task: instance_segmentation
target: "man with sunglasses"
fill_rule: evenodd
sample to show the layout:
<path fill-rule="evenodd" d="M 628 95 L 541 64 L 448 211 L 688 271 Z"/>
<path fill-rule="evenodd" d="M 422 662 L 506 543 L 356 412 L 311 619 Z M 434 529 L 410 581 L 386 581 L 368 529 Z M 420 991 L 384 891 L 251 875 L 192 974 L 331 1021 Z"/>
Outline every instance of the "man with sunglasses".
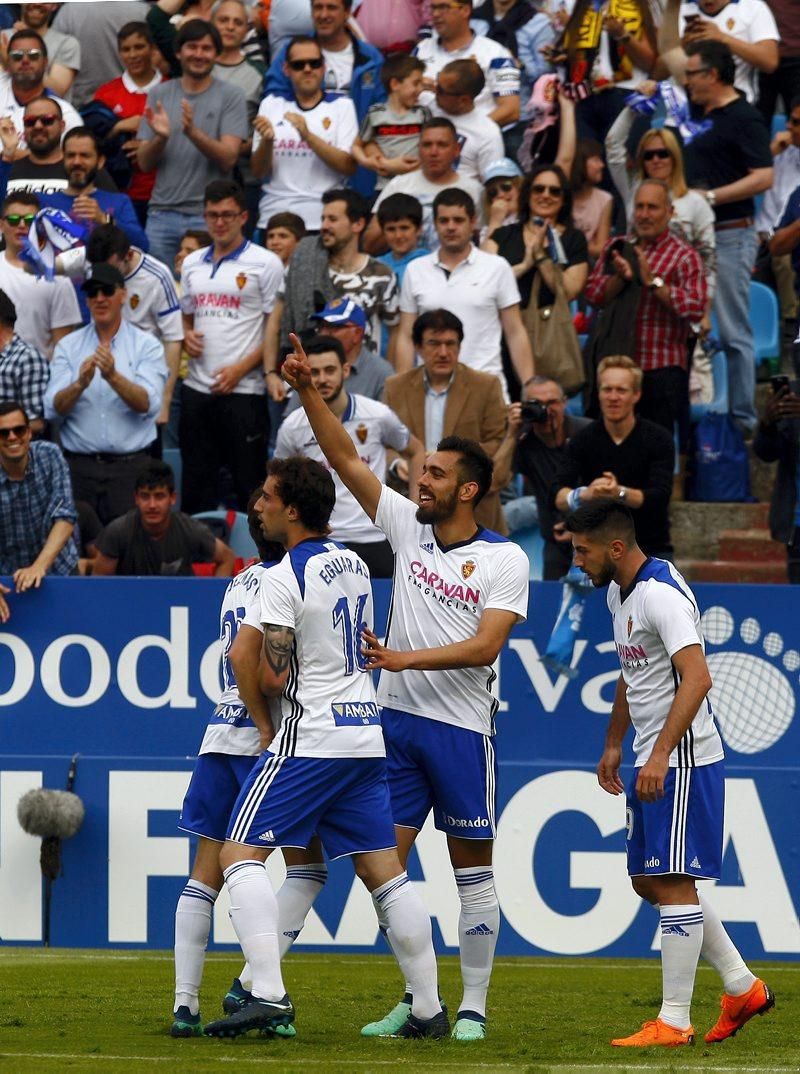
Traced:
<path fill-rule="evenodd" d="M 156 421 L 161 405 L 167 373 L 162 343 L 124 320 L 121 312 L 126 298 L 125 280 L 118 268 L 102 263 L 94 266 L 82 286 L 88 302 L 91 323 L 61 340 L 55 349 L 50 380 L 45 396 L 45 417 L 60 421 L 60 437 L 69 465 L 77 498 L 90 504 L 104 525 L 133 507 L 135 482 L 156 436 Z"/>
<path fill-rule="evenodd" d="M 11 116 L 20 138 L 20 146 L 17 156 L 25 156 L 25 131 L 23 116 L 26 104 L 39 97 L 51 98 L 57 102 L 67 131 L 82 124 L 81 117 L 67 101 L 61 98 L 45 85 L 48 54 L 44 39 L 33 30 L 19 30 L 11 36 L 7 44 L 6 77 L 0 79 L 0 117 Z"/>
<path fill-rule="evenodd" d="M 20 252 L 40 205 L 37 197 L 30 193 L 9 194 L 3 201 L 0 228 L 6 247 L 0 254 L 0 286 L 14 304 L 17 310 L 16 331 L 19 337 L 49 359 L 58 341 L 81 324 L 81 315 L 74 289 L 68 281 L 61 279 L 49 281 L 36 277 L 26 270 L 20 258 Z"/>
<path fill-rule="evenodd" d="M 357 166 L 350 152 L 358 133 L 358 123 L 353 102 L 346 97 L 323 93 L 325 62 L 319 43 L 310 37 L 294 37 L 286 48 L 284 69 L 291 88 L 288 94 L 266 96 L 261 102 L 254 124 L 255 131 L 251 164 L 254 175 L 265 179 L 259 210 L 259 227 L 264 228 L 269 218 L 277 212 L 293 211 L 303 218 L 307 231 L 320 231 L 322 207 L 320 199 L 323 193 L 340 185 L 343 177 L 352 176 Z"/>
<path fill-rule="evenodd" d="M 39 33 L 46 42 L 48 57 L 47 71 L 45 81 L 48 88 L 61 95 L 68 96 L 77 72 L 81 69 L 81 47 L 78 39 L 71 34 L 64 33 L 48 25 L 59 5 L 55 3 L 21 3 L 20 8 L 20 20 L 24 27 Z"/>
<path fill-rule="evenodd" d="M 23 405 L 17 400 L 0 401 L 0 576 L 13 576 L 15 590 L 18 594 L 32 587 L 38 588 L 46 574 L 67 575 L 77 573 L 78 553 L 73 536 L 77 515 L 73 499 L 68 468 L 57 445 L 43 441 L 32 442 L 31 424 Z M 0 584 L 0 624 L 7 622 L 10 616 L 8 602 L 3 598 L 12 590 Z"/>

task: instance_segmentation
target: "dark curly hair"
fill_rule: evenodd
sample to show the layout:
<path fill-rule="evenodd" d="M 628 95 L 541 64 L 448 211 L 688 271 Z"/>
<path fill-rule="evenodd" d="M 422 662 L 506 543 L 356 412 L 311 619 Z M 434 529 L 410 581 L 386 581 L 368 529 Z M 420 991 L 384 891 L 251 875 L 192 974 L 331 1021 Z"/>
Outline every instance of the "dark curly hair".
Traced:
<path fill-rule="evenodd" d="M 314 533 L 325 534 L 329 532 L 329 521 L 335 502 L 335 486 L 330 473 L 320 462 L 302 456 L 269 460 L 266 474 L 275 478 L 281 499 L 285 505 L 295 507 L 303 525 Z"/>

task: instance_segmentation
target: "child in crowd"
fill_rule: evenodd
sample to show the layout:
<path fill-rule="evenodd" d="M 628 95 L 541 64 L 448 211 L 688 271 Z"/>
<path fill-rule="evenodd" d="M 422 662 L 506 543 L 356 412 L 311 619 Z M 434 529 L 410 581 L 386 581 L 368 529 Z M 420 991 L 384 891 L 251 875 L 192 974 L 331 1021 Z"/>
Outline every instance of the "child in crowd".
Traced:
<path fill-rule="evenodd" d="M 412 171 L 419 167 L 418 149 L 421 126 L 431 115 L 429 109 L 417 103 L 423 87 L 424 63 L 411 55 L 399 54 L 388 58 L 382 68 L 380 76 L 388 95 L 389 100 L 371 105 L 363 121 L 359 134 L 351 150 L 352 156 L 362 166 L 378 173 L 376 189 L 380 190 L 391 177 Z"/>
<path fill-rule="evenodd" d="M 280 212 L 270 216 L 265 229 L 264 244 L 267 249 L 276 254 L 286 269 L 298 242 L 305 236 L 305 225 L 303 219 L 297 214 L 290 212 Z"/>
<path fill-rule="evenodd" d="M 398 287 L 402 286 L 405 269 L 410 262 L 429 252 L 419 245 L 422 226 L 423 209 L 417 198 L 403 193 L 398 193 L 389 196 L 379 207 L 377 213 L 378 219 L 384 239 L 389 248 L 389 252 L 376 258 L 391 268 L 397 277 Z"/>

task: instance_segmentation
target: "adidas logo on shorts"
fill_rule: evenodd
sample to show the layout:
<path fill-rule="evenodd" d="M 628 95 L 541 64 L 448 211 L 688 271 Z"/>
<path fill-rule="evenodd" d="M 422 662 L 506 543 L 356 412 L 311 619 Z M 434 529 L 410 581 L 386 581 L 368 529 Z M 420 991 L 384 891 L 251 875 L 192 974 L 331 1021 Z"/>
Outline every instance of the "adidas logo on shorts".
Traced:
<path fill-rule="evenodd" d="M 487 936 L 494 935 L 493 931 L 484 923 L 482 923 L 466 931 L 465 935 L 470 936 Z"/>
<path fill-rule="evenodd" d="M 689 867 L 695 869 L 701 869 L 701 864 L 696 855 L 691 862 Z"/>
<path fill-rule="evenodd" d="M 273 830 L 270 829 L 262 833 L 258 836 L 259 841 L 266 842 L 274 842 L 275 837 L 274 836 Z"/>

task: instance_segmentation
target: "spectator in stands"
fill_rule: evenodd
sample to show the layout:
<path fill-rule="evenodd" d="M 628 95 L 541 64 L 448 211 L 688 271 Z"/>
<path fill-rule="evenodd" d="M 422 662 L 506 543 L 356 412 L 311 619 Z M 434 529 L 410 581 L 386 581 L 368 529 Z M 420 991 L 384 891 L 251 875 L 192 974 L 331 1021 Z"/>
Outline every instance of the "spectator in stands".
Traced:
<path fill-rule="evenodd" d="M 591 139 L 582 139 L 578 144 L 570 179 L 572 191 L 572 207 L 573 223 L 586 237 L 589 256 L 594 262 L 611 234 L 613 196 L 600 188 L 604 173 L 603 146 Z"/>
<path fill-rule="evenodd" d="M 491 238 L 496 230 L 505 225 L 510 225 L 518 222 L 519 196 L 523 178 L 521 170 L 514 160 L 505 157 L 491 163 L 484 176 L 484 216 L 487 223 L 481 232 L 481 248 L 485 248 L 484 243 Z"/>
<path fill-rule="evenodd" d="M 772 538 L 787 545 L 787 558 L 788 578 L 790 584 L 800 584 L 800 495 L 798 489 L 798 477 L 800 457 L 800 397 L 796 381 L 793 387 L 784 387 L 769 396 L 753 442 L 753 452 L 766 463 L 778 463 L 777 472 L 770 505 L 769 521 Z"/>
<path fill-rule="evenodd" d="M 74 289 L 68 281 L 61 279 L 50 281 L 37 277 L 26 271 L 20 258 L 21 250 L 39 206 L 39 200 L 34 194 L 20 193 L 8 195 L 3 202 L 0 227 L 6 248 L 0 254 L 0 286 L 17 308 L 16 331 L 18 336 L 48 359 L 52 357 L 54 348 L 58 341 L 81 324 L 82 319 Z"/>
<path fill-rule="evenodd" d="M 564 465 L 569 441 L 580 431 L 591 424 L 591 420 L 566 412 L 566 394 L 557 382 L 545 376 L 534 376 L 522 390 L 522 400 L 510 406 L 506 435 L 495 457 L 494 484 L 505 486 L 513 473 L 522 474 L 535 499 L 538 526 L 544 541 L 543 564 L 543 580 L 559 580 L 569 569 L 572 558 L 571 535 L 566 531 L 561 514 L 553 510 L 550 498 L 553 481 Z M 506 505 L 507 518 L 511 521 L 515 500 Z"/>
<path fill-rule="evenodd" d="M 311 38 L 295 38 L 287 45 L 285 67 L 292 92 L 266 96 L 261 102 L 254 124 L 255 131 L 251 164 L 254 176 L 265 179 L 259 206 L 259 227 L 264 228 L 270 216 L 277 212 L 291 211 L 300 214 L 308 230 L 319 231 L 321 218 L 321 195 L 339 185 L 343 177 L 352 176 L 357 165 L 349 152 L 359 131 L 353 102 L 343 96 L 330 97 L 323 92 L 324 60 L 318 42 Z"/>
<path fill-rule="evenodd" d="M 755 372 L 752 330 L 749 319 L 749 284 L 758 241 L 753 221 L 754 196 L 770 188 L 773 174 L 768 132 L 759 113 L 739 95 L 733 84 L 735 71 L 732 53 L 725 44 L 711 41 L 687 44 L 686 81 L 691 102 L 701 108 L 710 127 L 699 133 L 684 150 L 688 185 L 704 189 L 707 200 L 715 212 L 718 270 L 714 303 L 722 346 L 727 356 L 730 413 L 745 432 L 752 432 L 757 421 L 754 408 Z"/>
<path fill-rule="evenodd" d="M 430 9 L 434 35 L 420 42 L 414 52 L 426 65 L 427 90 L 434 90 L 437 77 L 445 65 L 454 60 L 467 58 L 476 60 L 485 75 L 485 84 L 475 103 L 479 111 L 488 116 L 501 128 L 516 124 L 520 117 L 520 78 L 519 69 L 510 51 L 490 37 L 475 34 L 469 25 L 472 12 L 472 0 L 431 0 Z M 433 103 L 431 97 L 421 103 Z"/>
<path fill-rule="evenodd" d="M 364 343 L 367 319 L 363 310 L 353 299 L 345 298 L 331 301 L 318 313 L 312 316 L 312 320 L 316 321 L 319 333 L 339 340 L 344 350 L 346 362 L 349 368 L 348 389 L 358 395 L 377 400 L 382 399 L 385 382 L 393 372 L 392 365 Z"/>
<path fill-rule="evenodd" d="M 392 176 L 405 174 L 419 167 L 419 139 L 423 124 L 432 117 L 430 110 L 418 103 L 423 86 L 424 63 L 415 57 L 401 54 L 390 56 L 381 70 L 381 79 L 387 94 L 387 100 L 374 103 L 369 109 L 360 126 L 359 134 L 352 148 L 353 155 L 358 164 L 377 173 L 376 190 L 381 190 Z"/>
<path fill-rule="evenodd" d="M 418 200 L 411 195 L 401 194 L 393 194 L 383 201 L 377 213 L 378 221 L 385 241 L 389 248 L 387 253 L 382 255 L 377 259 L 392 269 L 398 279 L 398 286 L 402 286 L 405 270 L 410 262 L 424 255 L 429 251 L 419 245 L 421 235 L 423 214 L 422 207 Z"/>
<path fill-rule="evenodd" d="M 156 435 L 156 418 L 160 410 L 167 372 L 162 345 L 150 335 L 127 323 L 121 314 L 126 295 L 124 278 L 118 269 L 106 264 L 97 264 L 83 284 L 92 322 L 64 338 L 56 346 L 45 401 L 45 415 L 48 420 L 60 419 L 60 437 L 69 465 L 76 497 L 90 504 L 104 524 L 131 509 L 136 476 Z"/>
<path fill-rule="evenodd" d="M 771 72 L 759 71 L 758 82 L 758 98 L 757 105 L 769 125 L 780 97 L 785 113 L 790 111 L 791 103 L 800 96 L 800 8 L 794 0 L 769 0 L 769 7 L 777 23 L 779 47 L 779 62 L 777 68 Z"/>
<path fill-rule="evenodd" d="M 291 212 L 276 213 L 268 219 L 264 232 L 264 244 L 266 248 L 276 254 L 286 269 L 298 243 L 305 235 L 305 225 L 301 216 Z"/>
<path fill-rule="evenodd" d="M 122 26 L 117 35 L 118 53 L 123 69 L 122 75 L 100 86 L 94 94 L 94 99 L 106 105 L 119 117 L 108 136 L 128 135 L 124 147 L 133 169 L 133 175 L 126 191 L 133 203 L 140 221 L 144 226 L 148 204 L 152 194 L 156 176 L 155 172 L 145 173 L 138 166 L 139 130 L 147 102 L 147 95 L 165 79 L 155 65 L 156 54 L 151 33 L 145 22 L 132 22 Z"/>
<path fill-rule="evenodd" d="M 285 353 L 289 346 L 289 333 L 305 334 L 314 327 L 311 316 L 335 298 L 350 298 L 360 306 L 366 317 L 366 337 L 370 346 L 377 347 L 382 323 L 390 330 L 390 340 L 386 355 L 391 361 L 394 343 L 392 333 L 399 319 L 398 312 L 399 295 L 395 276 L 387 266 L 359 251 L 359 241 L 364 229 L 367 212 L 365 201 L 353 190 L 330 190 L 323 195 L 322 229 L 319 237 L 308 236 L 298 244 L 287 273 L 283 295 L 270 319 L 264 363 L 268 389 L 272 399 L 278 403 L 285 397 L 286 386 L 277 373 L 279 353 Z"/>
<path fill-rule="evenodd" d="M 769 243 L 769 250 L 775 260 L 790 255 L 794 277 L 793 284 L 796 292 L 800 291 L 800 182 L 787 200 L 781 216 L 776 225 L 774 233 Z M 794 354 L 795 368 L 800 376 L 800 362 L 798 358 L 798 347 L 795 343 Z"/>
<path fill-rule="evenodd" d="M 72 87 L 72 99 L 79 110 L 89 104 L 97 88 L 121 74 L 122 68 L 117 51 L 117 32 L 127 23 L 145 21 L 149 4 L 138 0 L 115 0 L 106 4 L 61 4 L 53 22 L 55 29 L 73 36 L 81 43 L 81 65 Z"/>
<path fill-rule="evenodd" d="M 445 189 L 455 187 L 467 192 L 478 206 L 482 202 L 482 188 L 476 180 L 458 174 L 455 167 L 460 151 L 457 132 L 451 120 L 445 117 L 435 117 L 423 125 L 419 147 L 420 169 L 391 179 L 383 189 L 373 207 L 375 214 L 388 197 L 400 192 L 415 197 L 423 207 L 423 221 L 422 244 L 430 251 L 436 249 L 438 241 L 433 215 L 433 203 L 438 194 Z M 371 253 L 384 253 L 386 246 L 377 215 L 373 215 L 364 237 L 364 248 Z"/>
<path fill-rule="evenodd" d="M 181 27 L 175 39 L 176 52 L 184 74 L 151 90 L 139 133 L 141 141 L 137 156 L 139 166 L 146 172 L 158 169 L 147 221 L 147 231 L 153 255 L 165 264 L 172 264 L 182 234 L 188 229 L 204 227 L 203 196 L 208 182 L 228 175 L 236 165 L 242 143 L 249 136 L 245 98 L 239 87 L 222 83 L 213 76 L 213 68 L 222 46 L 218 30 L 205 20 L 191 19 Z"/>
<path fill-rule="evenodd" d="M 573 436 L 567 445 L 565 461 L 552 483 L 550 497 L 551 507 L 566 515 L 582 504 L 596 499 L 609 498 L 619 500 L 632 510 L 636 525 L 637 541 L 647 555 L 672 559 L 669 520 L 669 503 L 673 481 L 674 445 L 672 436 L 661 427 L 634 414 L 641 395 L 642 372 L 628 356 L 609 356 L 599 364 L 597 372 L 601 417 Z"/>
<path fill-rule="evenodd" d="M 777 228 L 781 228 L 781 220 L 789 208 L 789 203 L 794 192 L 800 185 L 800 95 L 791 104 L 787 121 L 788 129 L 780 133 L 773 139 L 771 147 L 774 154 L 773 169 L 773 184 L 766 193 L 756 215 L 755 226 L 761 241 L 770 243 Z M 772 266 L 784 320 L 796 321 L 797 298 L 794 274 L 790 259 L 786 253 L 772 256 Z"/>
<path fill-rule="evenodd" d="M 43 398 L 49 375 L 49 365 L 47 359 L 35 348 L 21 338 L 15 330 L 17 315 L 14 303 L 4 290 L 0 290 L 0 400 L 18 400 L 26 413 L 29 427 L 34 434 L 40 434 L 44 431 L 43 408 Z"/>
<path fill-rule="evenodd" d="M 407 53 L 416 45 L 420 29 L 426 21 L 426 9 L 429 0 L 393 0 L 388 6 L 384 0 L 361 0 L 356 13 L 356 20 L 365 38 L 388 56 L 398 53 Z"/>
<path fill-rule="evenodd" d="M 8 39 L 5 65 L 8 78 L 0 79 L 0 115 L 12 117 L 21 141 L 20 155 L 24 154 L 24 137 L 23 115 L 26 103 L 43 96 L 51 98 L 59 104 L 66 131 L 81 125 L 81 119 L 74 107 L 45 86 L 45 82 L 48 54 L 44 39 L 33 30 L 19 30 Z"/>
<path fill-rule="evenodd" d="M 462 321 L 447 309 L 432 309 L 417 317 L 412 328 L 413 345 L 423 362 L 415 368 L 389 378 L 386 383 L 384 400 L 430 453 L 442 438 L 453 435 L 476 441 L 490 456 L 494 456 L 503 438 L 506 421 L 506 407 L 498 376 L 471 368 L 458 359 L 464 335 Z M 478 524 L 501 534 L 508 533 L 498 492 L 489 492 L 480 502 L 475 515 Z M 393 467 L 396 476 L 406 483 L 409 478 L 408 467 L 402 458 Z"/>
<path fill-rule="evenodd" d="M 314 383 L 331 412 L 341 420 L 362 459 L 382 482 L 386 479 L 386 448 L 392 448 L 409 461 L 413 489 L 424 459 L 424 448 L 388 406 L 347 391 L 345 387 L 349 371 L 343 346 L 339 340 L 326 336 L 319 336 L 305 344 Z M 394 554 L 383 532 L 374 525 L 335 472 L 332 472 L 336 490 L 336 502 L 330 522 L 332 538 L 340 541 L 363 558 L 373 577 L 391 577 L 394 569 Z M 281 458 L 303 454 L 324 463 L 325 458 L 316 441 L 305 411 L 300 407 L 279 426 L 274 457 Z"/>
<path fill-rule="evenodd" d="M 47 88 L 59 95 L 68 99 L 75 76 L 81 66 L 81 50 L 79 41 L 73 36 L 50 27 L 49 22 L 59 5 L 54 3 L 21 3 L 20 8 L 20 20 L 16 25 L 17 30 L 29 29 L 38 33 L 46 42 L 48 63 L 44 81 Z"/>
<path fill-rule="evenodd" d="M 63 139 L 64 165 L 68 182 L 65 191 L 39 195 L 41 206 L 59 209 L 78 221 L 90 227 L 113 221 L 125 231 L 130 241 L 147 251 L 149 245 L 148 239 L 140 224 L 131 200 L 127 194 L 98 189 L 96 182 L 97 175 L 105 160 L 99 149 L 98 138 L 89 128 L 80 127 L 67 132 Z"/>
<path fill-rule="evenodd" d="M 534 373 L 530 342 L 520 315 L 520 295 L 511 267 L 504 258 L 476 249 L 471 240 L 476 224 L 475 204 L 463 190 L 451 189 L 439 194 L 434 203 L 434 217 L 440 244 L 439 251 L 413 261 L 406 269 L 400 300 L 401 316 L 395 366 L 400 373 L 411 369 L 414 363 L 413 326 L 419 314 L 429 310 L 445 308 L 456 314 L 463 325 L 464 333 L 460 360 L 471 368 L 491 373 L 499 378 L 507 398 L 501 355 L 501 336 L 505 339 L 513 366 L 521 383 L 525 383 Z"/>
<path fill-rule="evenodd" d="M 27 413 L 19 400 L 0 401 L 0 576 L 12 575 L 16 592 L 38 587 L 46 574 L 65 575 L 77 573 L 78 553 L 73 537 L 74 526 L 77 516 L 71 490 L 69 472 L 60 449 L 54 444 L 43 441 L 32 442 L 32 432 Z M 8 622 L 10 613 L 4 596 L 11 590 L 0 584 L 0 623 Z"/>
<path fill-rule="evenodd" d="M 98 553 L 93 562 L 92 575 L 97 576 L 192 576 L 194 563 L 213 563 L 215 577 L 230 577 L 234 572 L 235 555 L 228 545 L 213 535 L 206 525 L 187 514 L 174 510 L 176 502 L 175 480 L 172 468 L 163 462 L 151 461 L 138 475 L 135 484 L 135 506 L 124 515 L 109 523 L 97 537 L 94 543 Z"/>
<path fill-rule="evenodd" d="M 613 304 L 629 286 L 640 286 L 635 328 L 632 334 L 633 357 L 643 372 L 639 405 L 639 415 L 661 425 L 671 435 L 677 423 L 680 454 L 685 454 L 688 445 L 689 423 L 688 361 L 691 326 L 702 318 L 706 309 L 707 291 L 702 261 L 695 249 L 671 232 L 669 226 L 672 210 L 671 195 L 666 182 L 646 178 L 637 189 L 634 204 L 634 233 L 638 241 L 632 246 L 634 257 L 630 260 L 614 239 L 607 242 L 591 274 L 585 290 L 586 301 L 600 308 Z"/>
<path fill-rule="evenodd" d="M 489 166 L 495 161 L 503 157 L 505 151 L 500 127 L 484 113 L 477 109 L 475 103 L 485 84 L 485 77 L 478 63 L 473 59 L 453 60 L 444 66 L 436 77 L 434 114 L 448 116 L 455 126 L 461 148 L 458 169 L 459 174 L 483 182 Z"/>
<path fill-rule="evenodd" d="M 205 217 L 214 245 L 189 255 L 184 261 L 181 274 L 185 345 L 191 360 L 181 391 L 180 444 L 183 462 L 181 504 L 191 514 L 218 506 L 217 476 L 223 462 L 230 469 L 240 510 L 244 510 L 253 487 L 263 480 L 268 427 L 261 368 L 266 324 L 284 277 L 280 260 L 272 253 L 244 239 L 246 204 L 243 189 L 230 180 L 212 182 L 205 191 Z"/>

